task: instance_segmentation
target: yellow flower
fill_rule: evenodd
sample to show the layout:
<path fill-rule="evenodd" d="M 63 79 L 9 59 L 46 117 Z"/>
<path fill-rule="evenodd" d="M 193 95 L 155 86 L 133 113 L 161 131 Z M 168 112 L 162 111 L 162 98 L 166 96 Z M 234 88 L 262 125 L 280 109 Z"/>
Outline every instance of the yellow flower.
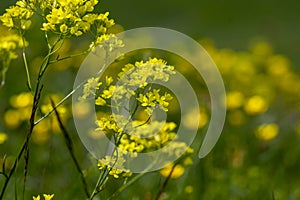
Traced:
<path fill-rule="evenodd" d="M 231 91 L 233 92 L 230 92 L 226 95 L 227 99 L 226 101 L 227 105 L 227 109 L 234 109 L 238 108 L 243 105 L 244 98 L 243 94 L 237 91 Z"/>
<path fill-rule="evenodd" d="M 5 112 L 4 117 L 4 121 L 6 125 L 10 128 L 17 128 L 21 123 L 22 122 L 21 117 L 21 113 L 19 111 L 15 110 L 9 110 Z"/>
<path fill-rule="evenodd" d="M 66 24 L 62 24 L 60 27 L 60 32 L 62 33 L 66 33 L 68 29 L 67 25 Z"/>
<path fill-rule="evenodd" d="M 113 78 L 108 76 L 106 76 L 106 85 L 108 86 L 113 82 Z"/>
<path fill-rule="evenodd" d="M 179 164 L 177 164 L 173 170 L 171 176 L 171 178 L 175 179 L 178 178 L 183 175 L 184 171 L 184 167 Z M 173 168 L 173 164 L 169 164 L 171 165 L 168 165 L 161 170 L 160 169 L 160 174 L 165 177 L 168 177 L 171 172 L 172 168 Z"/>
<path fill-rule="evenodd" d="M 112 86 L 114 85 L 110 86 L 108 90 L 104 90 L 102 95 L 101 95 L 104 99 L 108 99 L 111 98 L 114 91 L 116 87 L 117 86 Z"/>
<path fill-rule="evenodd" d="M 10 103 L 13 107 L 18 108 L 20 108 L 30 106 L 32 105 L 32 101 L 33 97 L 31 93 L 27 92 L 29 93 L 22 93 L 11 97 L 10 99 Z"/>
<path fill-rule="evenodd" d="M 263 97 L 257 95 L 252 97 L 245 103 L 244 107 L 245 111 L 249 114 L 254 115 L 260 114 L 264 112 L 268 109 L 268 105 L 266 101 Z"/>
<path fill-rule="evenodd" d="M 8 138 L 7 134 L 0 132 L 0 144 L 3 144 Z"/>
<path fill-rule="evenodd" d="M 279 128 L 277 124 L 273 123 L 269 123 L 271 124 L 264 124 L 259 126 L 256 131 L 256 136 L 260 139 L 266 141 L 267 141 L 271 140 L 277 136 L 279 132 Z"/>
<path fill-rule="evenodd" d="M 18 0 L 15 6 L 10 6 L 2 16 L 0 16 L 0 21 L 2 21 L 3 25 L 10 28 L 16 27 L 14 28 L 20 28 L 24 30 L 26 30 L 30 27 L 31 23 L 30 19 L 34 13 L 30 8 L 31 4 L 30 6 L 25 0 Z"/>
<path fill-rule="evenodd" d="M 39 195 L 36 197 L 33 196 L 33 200 L 40 200 L 40 195 Z"/>
<path fill-rule="evenodd" d="M 106 103 L 106 102 L 103 98 L 99 97 L 98 97 L 95 102 L 96 105 L 104 106 Z"/>
<path fill-rule="evenodd" d="M 54 196 L 54 194 L 50 195 L 46 194 L 43 194 L 45 200 L 51 200 Z"/>

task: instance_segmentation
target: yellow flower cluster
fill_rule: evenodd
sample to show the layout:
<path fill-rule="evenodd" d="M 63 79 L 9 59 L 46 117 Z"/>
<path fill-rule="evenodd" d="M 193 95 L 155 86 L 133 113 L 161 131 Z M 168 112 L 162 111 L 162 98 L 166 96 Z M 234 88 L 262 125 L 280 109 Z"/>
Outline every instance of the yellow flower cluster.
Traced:
<path fill-rule="evenodd" d="M 97 36 L 99 36 L 106 33 L 108 28 L 112 27 L 114 24 L 114 20 L 108 18 L 109 13 L 107 12 L 103 14 L 96 14 L 92 13 L 94 10 L 94 6 L 98 5 L 98 0 L 26 0 L 19 0 L 16 4 L 8 8 L 4 14 L 0 17 L 0 21 L 6 26 L 10 28 L 15 28 L 23 30 L 27 30 L 31 24 L 31 19 L 34 14 L 38 12 L 38 15 L 43 17 L 44 22 L 41 29 L 45 31 L 51 31 L 58 34 L 62 34 L 68 36 L 79 36 L 93 29 Z"/>
<path fill-rule="evenodd" d="M 128 170 L 123 167 L 126 162 L 123 156 L 125 154 L 133 158 L 139 153 L 145 153 L 155 151 L 165 147 L 162 153 L 166 154 L 166 156 L 180 156 L 184 153 L 190 154 L 194 151 L 183 142 L 176 141 L 176 123 L 152 120 L 149 120 L 152 114 L 153 109 L 158 106 L 167 112 L 167 108 L 172 97 L 168 92 L 162 92 L 161 89 L 155 89 L 151 83 L 157 81 L 168 82 L 170 75 L 174 74 L 174 67 L 169 65 L 163 60 L 155 58 L 150 58 L 148 60 L 125 65 L 122 70 L 118 75 L 117 84 L 113 84 L 114 80 L 112 77 L 106 76 L 105 81 L 99 82 L 94 78 L 90 79 L 83 89 L 83 99 L 92 94 L 88 88 L 92 85 L 97 91 L 95 95 L 95 104 L 103 108 L 104 113 L 101 112 L 102 117 L 98 116 L 96 123 L 98 127 L 96 130 L 104 131 L 107 137 L 114 139 L 118 148 L 113 156 L 107 156 L 103 159 L 99 160 L 98 165 L 100 169 L 108 168 L 111 175 L 117 178 L 122 174 L 125 176 L 131 175 Z M 127 110 L 130 116 L 129 118 L 121 115 L 114 115 L 105 113 L 105 107 L 117 107 L 116 109 L 123 109 L 127 105 L 123 105 L 124 99 L 128 102 L 133 100 L 140 111 L 147 111 L 148 120 L 135 119 L 133 116 L 137 113 L 137 109 Z M 114 101 L 114 105 L 109 105 L 109 100 Z"/>
<path fill-rule="evenodd" d="M 124 168 L 124 164 L 126 161 L 123 156 L 121 152 L 117 152 L 119 153 L 115 153 L 114 156 L 107 156 L 103 159 L 98 160 L 98 166 L 100 170 L 105 169 L 107 169 L 108 170 L 110 175 L 111 175 L 115 178 L 119 178 L 121 174 L 124 177 L 128 177 L 132 175 L 132 171 L 131 173 L 130 170 Z"/>
<path fill-rule="evenodd" d="M 24 45 L 26 46 L 28 45 L 27 42 L 24 44 L 23 45 L 23 41 L 21 37 L 11 31 L 8 31 L 3 28 L 0 25 L 0 30 L 2 35 L 0 38 L 0 68 L 1 74 L 3 81 L 4 81 L 6 73 L 12 60 L 17 58 L 18 57 L 16 51 L 18 50 L 16 49 L 21 49 Z"/>
<path fill-rule="evenodd" d="M 54 194 L 48 195 L 50 194 L 43 194 L 44 200 L 52 200 L 54 196 Z M 40 200 L 40 195 L 36 196 L 38 197 L 33 197 L 33 200 Z"/>
<path fill-rule="evenodd" d="M 96 130 L 99 130 L 104 131 L 108 133 L 112 133 L 117 134 L 122 132 L 125 125 L 127 121 L 124 116 L 118 115 L 114 115 L 116 116 L 110 115 L 109 116 L 103 117 L 100 119 L 96 121 L 96 123 L 98 127 Z M 118 121 L 118 125 L 117 123 L 116 121 Z"/>
<path fill-rule="evenodd" d="M 59 34 L 79 36 L 89 31 L 94 28 L 98 36 L 106 33 L 107 29 L 114 25 L 114 21 L 108 18 L 109 13 L 107 12 L 104 14 L 96 14 L 92 13 L 94 6 L 98 4 L 98 0 L 48 0 L 48 3 L 44 4 L 46 6 L 45 13 L 48 9 L 49 14 L 45 14 L 45 20 L 42 30 L 47 31 L 51 31 Z"/>
<path fill-rule="evenodd" d="M 121 137 L 119 146 L 122 150 L 136 154 L 142 152 L 148 152 L 152 151 L 157 150 L 164 146 L 174 139 L 175 139 L 176 135 L 174 131 L 176 127 L 175 123 L 171 122 L 163 123 L 165 122 L 154 121 L 151 123 L 144 126 L 135 126 L 144 122 L 133 121 L 130 127 L 127 131 L 127 133 L 122 135 Z"/>
<path fill-rule="evenodd" d="M 86 100 L 88 97 L 93 96 L 95 95 L 96 89 L 97 91 L 102 84 L 103 83 L 99 82 L 99 78 L 98 77 L 96 78 L 93 77 L 88 79 L 87 83 L 84 84 L 83 93 L 82 97 L 81 95 L 79 99 L 81 101 L 82 101 Z"/>
<path fill-rule="evenodd" d="M 16 49 L 24 47 L 23 46 L 23 42 L 21 37 L 16 34 L 12 33 L 6 36 L 1 36 L 0 41 L 0 59 L 10 60 L 15 59 L 17 58 Z M 3 35 L 4 30 L 0 29 Z M 25 47 L 26 46 L 29 44 L 25 43 Z"/>
<path fill-rule="evenodd" d="M 89 47 L 90 50 L 93 50 L 95 47 L 96 46 L 100 48 L 104 48 L 107 52 L 112 52 L 112 51 L 122 47 L 124 47 L 124 45 L 123 41 L 117 38 L 116 35 L 111 33 L 107 34 L 104 33 L 103 35 L 99 35 L 94 42 L 91 43 Z"/>
<path fill-rule="evenodd" d="M 113 81 L 113 77 L 106 77 L 106 82 L 105 86 L 96 96 L 96 100 L 95 104 L 102 106 L 107 105 L 107 101 L 114 95 L 113 100 L 116 101 L 120 100 L 123 101 L 125 96 L 128 100 L 133 94 L 138 96 L 136 99 L 141 105 L 147 109 L 148 114 L 151 114 L 152 110 L 155 105 L 159 105 L 163 110 L 167 111 L 167 108 L 172 97 L 169 93 L 160 94 L 160 89 L 151 89 L 151 87 L 145 89 L 147 85 L 155 80 L 158 80 L 166 82 L 169 80 L 169 76 L 175 73 L 174 71 L 174 67 L 166 64 L 166 62 L 160 59 L 155 58 L 151 58 L 147 61 L 136 62 L 135 65 L 131 64 L 128 64 L 123 67 L 121 72 L 118 75 L 118 85 L 110 85 Z M 100 85 L 102 85 L 102 82 L 96 83 L 100 80 L 96 78 L 91 78 L 85 85 L 83 90 L 83 94 L 81 98 L 83 101 L 88 96 L 92 94 L 89 88 L 93 88 L 93 90 L 98 90 Z M 145 94 L 136 92 L 135 89 L 136 88 L 144 89 Z M 90 83 L 94 83 L 93 85 Z"/>
<path fill-rule="evenodd" d="M 159 94 L 160 90 L 159 89 L 155 89 L 152 91 L 150 91 L 145 94 L 139 94 L 139 97 L 136 99 L 142 104 L 140 105 L 149 109 L 146 110 L 150 113 L 152 112 L 151 107 L 153 107 L 157 105 L 161 105 L 160 106 L 164 111 L 168 111 L 167 106 L 168 108 L 169 102 L 167 102 L 173 99 L 173 98 L 169 93 L 165 92 L 163 96 Z"/>
<path fill-rule="evenodd" d="M 127 64 L 118 75 L 120 79 L 121 77 L 122 82 L 123 82 L 129 86 L 137 86 L 141 88 L 143 88 L 153 81 L 161 81 L 166 82 L 169 80 L 169 76 L 173 74 L 175 74 L 174 67 L 170 65 L 167 65 L 167 62 L 161 59 L 154 58 L 150 58 L 145 62 L 143 61 L 137 62 L 133 65 L 134 64 Z"/>
<path fill-rule="evenodd" d="M 5 13 L 1 16 L 0 15 L 0 20 L 4 26 L 11 28 L 15 28 L 23 30 L 27 30 L 30 26 L 31 24 L 31 20 L 30 20 L 34 13 L 31 6 L 33 6 L 33 4 L 31 3 L 27 3 L 29 2 L 24 0 L 20 0 L 18 1 L 17 1 L 16 5 L 11 6 L 8 8 L 7 8 Z"/>

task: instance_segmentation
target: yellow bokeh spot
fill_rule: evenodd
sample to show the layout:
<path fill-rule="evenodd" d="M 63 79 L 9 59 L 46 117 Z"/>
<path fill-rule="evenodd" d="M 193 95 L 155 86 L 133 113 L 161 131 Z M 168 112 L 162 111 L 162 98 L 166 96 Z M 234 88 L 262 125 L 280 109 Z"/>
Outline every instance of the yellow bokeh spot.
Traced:
<path fill-rule="evenodd" d="M 272 48 L 269 43 L 262 41 L 260 42 L 258 42 L 253 45 L 252 48 L 251 48 L 254 55 L 263 56 L 267 56 L 271 54 L 272 54 Z"/>
<path fill-rule="evenodd" d="M 23 107 L 25 108 L 20 108 L 17 110 L 19 113 L 20 119 L 23 121 L 29 120 L 31 114 L 32 108 L 30 107 Z"/>
<path fill-rule="evenodd" d="M 178 178 L 183 175 L 184 171 L 184 167 L 178 164 L 177 164 L 174 169 L 172 173 L 170 178 L 171 178 L 175 179 Z M 167 165 L 166 167 L 161 170 L 160 169 L 160 174 L 165 177 L 168 177 L 172 169 L 173 165 L 174 164 L 169 164 L 171 165 Z"/>
<path fill-rule="evenodd" d="M 275 76 L 281 76 L 289 72 L 290 68 L 290 61 L 285 56 L 281 55 L 274 55 L 276 56 L 272 56 L 268 61 L 268 73 Z"/>
<path fill-rule="evenodd" d="M 256 136 L 260 139 L 266 141 L 267 141 L 271 140 L 277 136 L 279 132 L 279 128 L 277 124 L 273 123 L 269 123 L 271 124 L 264 124 L 259 126 L 256 131 Z"/>
<path fill-rule="evenodd" d="M 0 144 L 3 144 L 8 138 L 7 134 L 2 132 L 0 132 Z"/>
<path fill-rule="evenodd" d="M 226 96 L 227 100 L 226 98 L 227 109 L 234 109 L 238 108 L 242 106 L 244 101 L 244 97 L 243 94 L 237 91 L 231 91 L 233 92 L 229 92 Z"/>
<path fill-rule="evenodd" d="M 22 94 L 15 95 L 10 98 L 10 103 L 13 107 L 17 108 L 21 108 L 29 106 L 33 105 L 32 104 L 32 100 L 33 98 L 31 93 L 20 93 Z"/>
<path fill-rule="evenodd" d="M 90 104 L 83 102 L 78 102 L 80 103 L 76 103 L 73 107 L 73 115 L 76 117 L 80 118 L 84 118 L 88 116 L 91 110 L 90 105 Z"/>
<path fill-rule="evenodd" d="M 204 127 L 207 124 L 208 120 L 208 116 L 206 112 L 203 108 L 198 109 L 193 109 L 189 112 L 183 118 L 183 124 L 188 128 L 195 129 Z M 196 119 L 195 116 L 197 116 L 198 114 L 199 120 L 200 121 L 194 120 Z M 199 109 L 200 111 L 200 116 L 199 113 Z"/>
<path fill-rule="evenodd" d="M 12 128 L 17 128 L 21 123 L 21 115 L 20 117 L 21 113 L 19 111 L 13 110 L 7 110 L 9 111 L 5 112 L 4 117 L 4 121 L 7 127 Z"/>
<path fill-rule="evenodd" d="M 192 193 L 194 189 L 193 186 L 189 185 L 185 187 L 184 191 L 189 194 L 191 194 Z"/>
<path fill-rule="evenodd" d="M 251 115 L 255 115 L 260 114 L 264 112 L 268 109 L 268 104 L 264 98 L 260 96 L 256 95 L 254 96 L 253 96 L 245 103 L 244 108 L 247 113 Z"/>

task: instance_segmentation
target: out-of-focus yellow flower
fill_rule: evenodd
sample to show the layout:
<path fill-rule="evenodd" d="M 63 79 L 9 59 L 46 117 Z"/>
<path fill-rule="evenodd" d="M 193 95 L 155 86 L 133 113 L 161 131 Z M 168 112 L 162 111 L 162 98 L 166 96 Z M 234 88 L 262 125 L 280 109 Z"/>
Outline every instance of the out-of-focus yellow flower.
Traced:
<path fill-rule="evenodd" d="M 19 111 L 15 110 L 9 110 L 5 112 L 4 117 L 4 121 L 6 126 L 13 129 L 13 128 L 17 128 L 21 123 L 22 122 L 20 118 L 20 114 L 21 114 Z"/>
<path fill-rule="evenodd" d="M 82 118 L 80 119 L 87 117 L 91 111 L 91 107 L 90 104 L 89 104 L 85 102 L 80 102 L 73 105 L 73 115 L 77 118 Z"/>
<path fill-rule="evenodd" d="M 197 109 L 194 109 L 189 112 L 183 118 L 183 124 L 188 128 L 195 129 L 204 127 L 207 123 L 209 118 L 207 113 L 206 112 L 203 108 L 200 108 L 200 112 L 199 114 Z M 200 121 L 195 120 L 195 116 L 196 116 L 198 115 Z"/>
<path fill-rule="evenodd" d="M 0 132 L 0 144 L 3 144 L 8 138 L 7 134 L 2 132 Z"/>
<path fill-rule="evenodd" d="M 253 54 L 259 56 L 267 56 L 273 53 L 271 52 L 273 51 L 271 46 L 267 42 L 261 41 L 262 42 L 258 42 L 253 45 L 252 46 L 251 51 L 252 49 Z"/>
<path fill-rule="evenodd" d="M 262 140 L 267 141 L 271 140 L 277 136 L 279 132 L 279 128 L 277 124 L 273 123 L 269 123 L 271 124 L 263 124 L 258 127 L 256 131 L 256 133 L 255 131 L 257 137 Z"/>
<path fill-rule="evenodd" d="M 175 179 L 178 178 L 183 175 L 183 174 L 185 170 L 183 166 L 179 164 L 177 164 L 173 170 L 172 175 L 171 173 L 171 178 Z M 169 164 L 171 165 L 168 165 L 162 169 L 160 170 L 160 174 L 165 177 L 168 177 L 172 169 L 173 165 L 174 164 Z"/>
<path fill-rule="evenodd" d="M 194 190 L 193 186 L 189 185 L 185 187 L 184 191 L 189 194 L 191 194 Z"/>
<path fill-rule="evenodd" d="M 244 108 L 247 113 L 251 115 L 255 115 L 260 114 L 264 112 L 268 109 L 268 104 L 264 98 L 260 96 L 256 95 L 254 96 L 253 96 L 245 103 Z"/>
<path fill-rule="evenodd" d="M 17 108 L 21 108 L 29 106 L 33 105 L 32 104 L 32 100 L 33 98 L 31 93 L 20 93 L 22 94 L 15 95 L 10 98 L 10 103 L 13 107 Z"/>
<path fill-rule="evenodd" d="M 268 73 L 275 76 L 281 76 L 289 72 L 290 64 L 291 66 L 290 62 L 285 56 L 281 55 L 274 55 L 276 56 L 271 56 L 268 60 Z"/>
<path fill-rule="evenodd" d="M 226 101 L 227 105 L 227 109 L 234 109 L 238 108 L 242 106 L 244 102 L 244 98 L 243 94 L 237 91 L 231 91 L 233 92 L 228 92 L 226 96 L 227 96 L 227 100 Z"/>

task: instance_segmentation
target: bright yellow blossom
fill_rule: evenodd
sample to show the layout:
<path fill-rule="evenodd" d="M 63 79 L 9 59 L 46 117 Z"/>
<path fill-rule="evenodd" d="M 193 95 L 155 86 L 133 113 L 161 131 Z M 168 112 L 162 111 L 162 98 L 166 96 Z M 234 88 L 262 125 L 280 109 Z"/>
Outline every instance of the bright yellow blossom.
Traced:
<path fill-rule="evenodd" d="M 253 96 L 245 103 L 244 107 L 245 111 L 249 114 L 254 115 L 260 114 L 264 112 L 268 109 L 268 104 L 264 98 L 260 96 L 256 95 L 257 96 Z"/>
<path fill-rule="evenodd" d="M 36 197 L 33 196 L 33 200 L 40 200 L 40 195 L 39 195 Z"/>
<path fill-rule="evenodd" d="M 256 136 L 260 139 L 266 141 L 267 141 L 271 140 L 277 136 L 279 132 L 279 128 L 277 124 L 273 123 L 269 123 L 271 124 L 264 124 L 259 126 L 256 131 Z"/>
<path fill-rule="evenodd" d="M 54 194 L 50 195 L 46 194 L 43 194 L 45 200 L 51 200 L 54 196 Z"/>

